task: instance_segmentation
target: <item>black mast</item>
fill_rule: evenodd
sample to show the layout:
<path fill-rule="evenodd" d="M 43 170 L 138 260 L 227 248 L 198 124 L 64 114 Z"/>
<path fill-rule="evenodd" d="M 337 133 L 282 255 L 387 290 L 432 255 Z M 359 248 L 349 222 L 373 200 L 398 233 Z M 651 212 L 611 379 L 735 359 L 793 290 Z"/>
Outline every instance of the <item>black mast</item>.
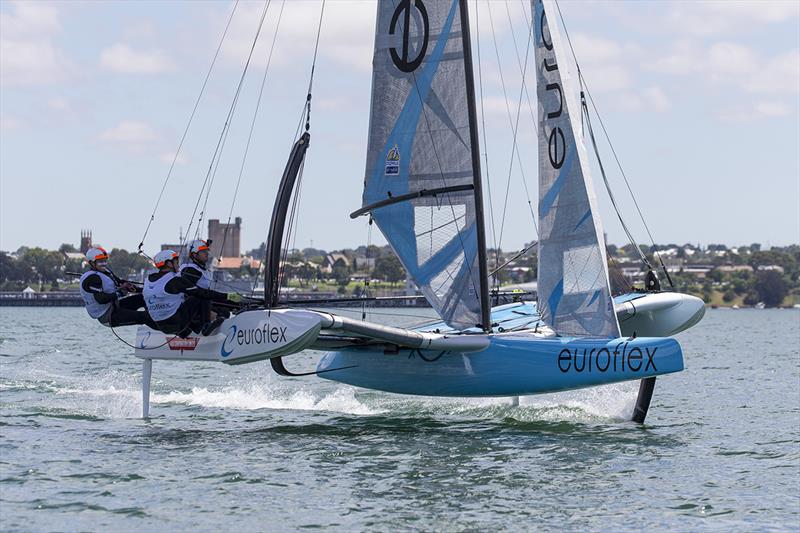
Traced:
<path fill-rule="evenodd" d="M 465 74 L 472 155 L 473 176 L 475 204 L 480 288 L 481 316 L 481 325 L 484 331 L 491 331 L 489 287 L 489 279 L 487 263 L 485 229 L 481 178 L 480 157 L 474 82 L 467 0 L 460 0 L 460 7 L 461 27 L 465 66 Z"/>
<path fill-rule="evenodd" d="M 276 198 L 272 214 L 266 247 L 265 266 L 264 293 L 265 305 L 270 308 L 277 306 L 279 302 L 280 276 L 280 262 L 282 254 L 282 247 L 286 216 L 294 188 L 295 182 L 306 152 L 309 146 L 310 136 L 309 132 L 304 132 L 293 147 L 284 171 Z"/>

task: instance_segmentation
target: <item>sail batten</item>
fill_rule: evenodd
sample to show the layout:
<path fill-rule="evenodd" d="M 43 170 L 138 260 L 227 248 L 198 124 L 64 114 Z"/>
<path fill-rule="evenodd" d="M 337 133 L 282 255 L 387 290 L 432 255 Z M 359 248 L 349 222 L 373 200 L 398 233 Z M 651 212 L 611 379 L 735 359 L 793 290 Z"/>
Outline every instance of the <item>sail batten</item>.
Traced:
<path fill-rule="evenodd" d="M 604 236 L 598 213 L 586 152 L 581 134 L 581 112 L 576 98 L 578 87 L 569 61 L 561 44 L 560 33 L 555 17 L 548 23 L 548 15 L 555 16 L 557 8 L 553 0 L 532 0 L 537 71 L 539 183 L 539 276 L 538 283 L 539 305 L 543 320 L 560 335 L 614 337 L 620 335 L 609 284 Z"/>
<path fill-rule="evenodd" d="M 476 134 L 474 130 L 474 103 L 471 93 L 471 57 L 466 47 L 470 43 L 464 0 L 380 0 L 378 6 L 373 71 L 370 129 L 362 207 L 350 216 L 369 212 L 416 285 L 446 323 L 455 328 L 488 327 L 488 282 L 485 278 L 485 251 Z"/>

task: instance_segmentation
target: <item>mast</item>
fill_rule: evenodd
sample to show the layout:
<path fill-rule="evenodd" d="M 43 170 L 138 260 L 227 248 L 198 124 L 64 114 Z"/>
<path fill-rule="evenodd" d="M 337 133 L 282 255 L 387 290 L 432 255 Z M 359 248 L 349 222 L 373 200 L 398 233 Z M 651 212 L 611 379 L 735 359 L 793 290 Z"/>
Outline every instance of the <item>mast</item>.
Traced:
<path fill-rule="evenodd" d="M 479 143 L 475 97 L 470 31 L 467 0 L 459 0 L 460 6 L 461 27 L 465 66 L 465 75 L 472 156 L 476 225 L 480 287 L 481 317 L 481 325 L 484 331 L 491 331 L 491 321 L 490 314 L 491 304 L 489 294 L 489 279 L 487 262 L 485 230 L 482 189 Z"/>
<path fill-rule="evenodd" d="M 264 298 L 266 307 L 272 308 L 278 306 L 280 283 L 279 275 L 283 238 L 287 213 L 293 192 L 296 179 L 309 145 L 310 135 L 306 130 L 301 136 L 293 147 L 286 165 L 275 201 L 266 246 L 265 261 Z"/>

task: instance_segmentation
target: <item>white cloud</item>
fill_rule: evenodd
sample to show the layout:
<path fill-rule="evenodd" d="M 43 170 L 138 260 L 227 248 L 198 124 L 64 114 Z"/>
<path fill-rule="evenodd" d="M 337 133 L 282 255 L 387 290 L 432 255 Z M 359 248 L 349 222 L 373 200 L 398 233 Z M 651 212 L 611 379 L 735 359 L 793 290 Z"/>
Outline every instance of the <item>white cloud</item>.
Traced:
<path fill-rule="evenodd" d="M 326 3 L 320 40 L 319 55 L 349 67 L 366 72 L 371 72 L 375 15 L 374 7 L 358 1 L 342 0 Z M 321 6 L 315 2 L 286 2 L 281 18 L 279 32 L 272 61 L 272 65 L 310 67 Z M 228 33 L 222 54 L 229 64 L 242 67 L 248 56 L 263 8 L 262 4 L 240 3 Z M 252 61 L 257 66 L 262 67 L 266 64 L 280 8 L 274 1 L 268 9 L 266 17 Z"/>
<path fill-rule="evenodd" d="M 793 0 L 737 0 L 711 1 L 674 2 L 664 21 L 673 31 L 696 36 L 707 36 L 729 34 L 772 23 L 777 23 L 800 17 L 800 2 Z"/>
<path fill-rule="evenodd" d="M 629 91 L 621 93 L 617 99 L 616 104 L 619 108 L 632 112 L 649 111 L 662 112 L 666 111 L 670 108 L 671 103 L 665 92 L 659 87 L 650 87 L 638 92 Z"/>
<path fill-rule="evenodd" d="M 779 55 L 769 60 L 765 64 L 759 65 L 755 75 L 748 76 L 743 82 L 745 89 L 751 92 L 762 93 L 800 93 L 800 51 L 796 50 Z"/>
<path fill-rule="evenodd" d="M 53 35 L 59 32 L 61 28 L 58 17 L 58 11 L 53 5 L 28 2 L 16 2 L 11 4 L 14 12 L 0 14 L 0 85 L 11 86 L 45 84 L 63 81 L 72 67 L 65 55 L 52 41 Z"/>
<path fill-rule="evenodd" d="M 728 108 L 718 112 L 718 118 L 725 122 L 751 122 L 764 119 L 784 117 L 791 115 L 794 111 L 793 106 L 781 101 L 769 100 L 767 101 L 759 101 L 752 103 L 748 102 L 741 106 L 736 108 Z"/>
<path fill-rule="evenodd" d="M 4 116 L 0 118 L 0 130 L 9 131 L 18 129 L 22 127 L 23 123 L 18 118 L 11 116 Z"/>
<path fill-rule="evenodd" d="M 672 50 L 665 55 L 645 64 L 645 68 L 658 73 L 680 75 L 697 74 L 717 84 L 731 85 L 745 92 L 766 94 L 775 93 L 797 94 L 800 90 L 800 51 L 794 49 L 771 58 L 765 58 L 750 47 L 741 44 L 722 41 L 705 47 L 696 42 L 682 40 L 673 44 Z"/>
<path fill-rule="evenodd" d="M 792 107 L 783 102 L 775 101 L 762 101 L 756 103 L 755 108 L 756 112 L 763 116 L 774 117 L 786 116 L 792 113 Z"/>
<path fill-rule="evenodd" d="M 177 159 L 175 152 L 168 152 L 164 153 L 160 156 L 160 160 L 171 165 L 174 160 L 176 165 L 183 165 L 188 164 L 189 160 L 188 156 L 184 153 L 178 154 Z"/>
<path fill-rule="evenodd" d="M 111 143 L 132 144 L 139 145 L 153 142 L 159 139 L 159 136 L 151 126 L 143 122 L 135 121 L 122 121 L 115 127 L 105 131 L 99 137 L 100 141 Z"/>
<path fill-rule="evenodd" d="M 69 102 L 65 98 L 61 97 L 50 98 L 47 103 L 48 107 L 54 110 L 61 111 L 68 111 L 70 108 Z"/>
<path fill-rule="evenodd" d="M 119 43 L 105 49 L 101 52 L 100 63 L 104 68 L 117 72 L 129 74 L 156 74 L 170 70 L 174 67 L 168 57 L 161 50 L 137 51 L 132 49 L 126 45 Z"/>
<path fill-rule="evenodd" d="M 57 33 L 61 28 L 57 10 L 53 4 L 48 4 L 32 2 L 10 2 L 14 9 L 14 13 L 0 13 L 0 31 L 5 39 L 17 40 L 22 39 L 39 38 Z"/>

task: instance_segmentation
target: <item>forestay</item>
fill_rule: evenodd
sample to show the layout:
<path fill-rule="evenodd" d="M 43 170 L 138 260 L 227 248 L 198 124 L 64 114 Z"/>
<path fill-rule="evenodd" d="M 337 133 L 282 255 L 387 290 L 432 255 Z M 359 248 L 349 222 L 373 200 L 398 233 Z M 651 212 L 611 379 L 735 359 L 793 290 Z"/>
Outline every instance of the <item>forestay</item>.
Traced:
<path fill-rule="evenodd" d="M 557 22 L 557 8 L 552 0 L 532 0 L 537 72 L 539 160 L 539 202 L 538 287 L 540 311 L 545 322 L 561 335 L 617 337 L 620 333 L 611 296 L 606 259 L 605 245 L 580 127 L 577 79 L 571 75 L 572 65 L 564 51 Z"/>
<path fill-rule="evenodd" d="M 417 286 L 446 323 L 459 330 L 482 324 L 482 295 L 488 294 L 488 284 L 482 284 L 481 272 L 485 273 L 483 223 L 480 211 L 480 184 L 476 136 L 470 128 L 470 120 L 474 115 L 470 58 L 464 47 L 469 43 L 468 34 L 462 33 L 462 17 L 466 17 L 466 5 L 459 1 L 381 0 L 378 5 L 373 71 L 370 128 L 362 208 L 354 214 L 370 213 Z"/>

